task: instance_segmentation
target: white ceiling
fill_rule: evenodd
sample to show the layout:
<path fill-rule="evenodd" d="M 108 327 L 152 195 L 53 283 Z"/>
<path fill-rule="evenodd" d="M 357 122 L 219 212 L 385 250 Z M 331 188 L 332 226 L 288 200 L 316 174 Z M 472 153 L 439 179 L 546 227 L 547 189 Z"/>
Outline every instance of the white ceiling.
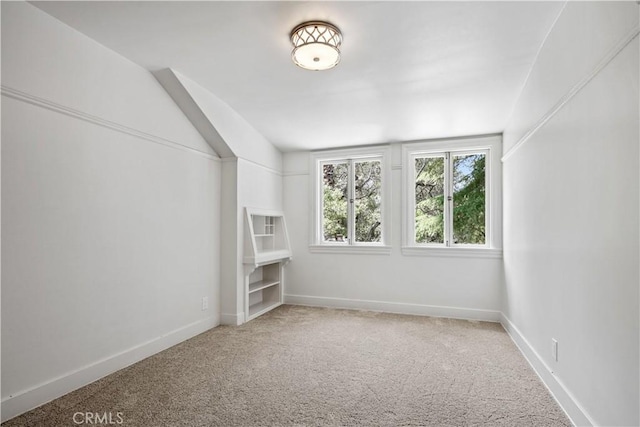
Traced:
<path fill-rule="evenodd" d="M 72 2 L 37 2 L 33 4 L 76 29 L 151 71 L 172 68 L 202 85 L 231 106 L 269 140 L 284 151 L 311 149 L 502 132 L 541 45 L 562 6 L 562 2 L 142 2 Z M 335 69 L 322 72 L 307 71 L 296 67 L 290 60 L 291 45 L 288 36 L 294 26 L 305 20 L 329 20 L 343 31 L 342 61 Z"/>

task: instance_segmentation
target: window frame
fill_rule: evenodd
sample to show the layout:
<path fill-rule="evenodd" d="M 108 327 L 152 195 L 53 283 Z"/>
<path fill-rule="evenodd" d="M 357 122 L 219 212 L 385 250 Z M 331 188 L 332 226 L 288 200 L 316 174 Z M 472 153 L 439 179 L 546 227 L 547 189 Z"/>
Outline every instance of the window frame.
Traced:
<path fill-rule="evenodd" d="M 498 258 L 502 258 L 501 205 L 501 165 L 500 160 L 501 136 L 489 136 L 484 137 L 423 141 L 402 144 L 403 198 L 403 242 L 402 251 L 404 255 L 464 256 Z M 417 243 L 415 237 L 415 159 L 420 157 L 445 156 L 445 199 L 447 195 L 453 196 L 452 168 L 454 156 L 479 153 L 485 153 L 485 245 L 453 243 L 453 201 L 445 200 L 444 210 L 444 243 Z"/>
<path fill-rule="evenodd" d="M 310 243 L 309 247 L 311 252 L 346 253 L 374 253 L 389 254 L 391 250 L 391 182 L 390 145 L 380 146 L 312 152 L 310 157 L 311 185 L 311 218 Z M 380 210 L 381 220 L 381 237 L 380 242 L 355 242 L 355 208 L 353 203 L 348 202 L 348 211 L 347 226 L 348 242 L 325 242 L 323 234 L 323 210 L 322 167 L 326 164 L 345 162 L 349 164 L 348 192 L 352 195 L 354 191 L 355 179 L 353 163 L 367 160 L 379 160 L 381 164 Z"/>

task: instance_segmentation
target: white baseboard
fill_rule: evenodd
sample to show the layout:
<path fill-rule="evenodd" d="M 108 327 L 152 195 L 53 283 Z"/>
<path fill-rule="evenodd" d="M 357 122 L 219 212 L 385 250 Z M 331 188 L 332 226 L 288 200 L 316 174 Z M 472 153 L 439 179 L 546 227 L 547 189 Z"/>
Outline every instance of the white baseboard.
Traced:
<path fill-rule="evenodd" d="M 93 363 L 29 389 L 9 396 L 1 401 L 1 413 L 3 422 L 44 404 L 117 371 L 215 327 L 219 324 L 217 317 L 209 317 L 174 330 L 154 339 L 148 341 L 126 350 Z"/>
<path fill-rule="evenodd" d="M 223 325 L 237 326 L 243 324 L 244 322 L 245 317 L 245 313 L 243 312 L 239 312 L 241 313 L 233 314 L 228 314 L 222 313 L 220 323 Z"/>
<path fill-rule="evenodd" d="M 579 426 L 595 426 L 597 425 L 564 384 L 554 375 L 553 370 L 549 367 L 512 322 L 502 313 L 500 313 L 500 322 L 525 358 L 574 425 Z"/>
<path fill-rule="evenodd" d="M 392 313 L 452 318 L 456 319 L 475 320 L 498 322 L 500 321 L 500 311 L 440 306 L 436 306 L 416 304 L 363 300 L 337 298 L 296 295 L 285 295 L 284 300 L 286 304 L 324 307 L 378 311 Z"/>

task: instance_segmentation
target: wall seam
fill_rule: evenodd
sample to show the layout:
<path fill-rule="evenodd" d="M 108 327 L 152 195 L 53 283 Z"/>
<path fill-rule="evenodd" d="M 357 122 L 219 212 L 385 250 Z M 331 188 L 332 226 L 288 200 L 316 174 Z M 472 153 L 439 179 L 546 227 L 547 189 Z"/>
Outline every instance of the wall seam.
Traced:
<path fill-rule="evenodd" d="M 531 67 L 525 78 L 524 82 L 514 103 L 511 110 L 507 124 L 511 121 L 516 108 L 520 101 L 523 95 L 525 89 L 530 79 L 534 69 L 539 57 L 551 34 L 557 23 L 564 11 L 568 3 L 568 0 L 566 0 L 550 27 L 541 44 L 535 56 Z"/>
<path fill-rule="evenodd" d="M 594 78 L 611 62 L 623 51 L 625 47 L 633 41 L 637 37 L 640 32 L 640 26 L 636 26 L 608 51 L 608 52 L 596 65 L 593 69 L 558 100 L 555 105 L 540 118 L 503 156 L 500 161 L 505 162 L 550 120 L 567 104 Z"/>

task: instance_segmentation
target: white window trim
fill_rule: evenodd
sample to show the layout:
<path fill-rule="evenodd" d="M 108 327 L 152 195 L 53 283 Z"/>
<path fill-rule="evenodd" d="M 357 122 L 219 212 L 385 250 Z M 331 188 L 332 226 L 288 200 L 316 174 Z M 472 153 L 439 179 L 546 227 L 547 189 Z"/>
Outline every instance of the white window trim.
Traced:
<path fill-rule="evenodd" d="M 501 179 L 501 135 L 480 137 L 423 141 L 402 144 L 402 159 L 403 163 L 402 172 L 403 187 L 402 202 L 403 216 L 402 229 L 403 239 L 402 254 L 413 256 L 442 256 L 463 257 L 502 258 Z M 426 154 L 436 154 L 445 152 L 462 153 L 487 150 L 486 173 L 486 189 L 488 201 L 486 216 L 487 239 L 484 245 L 453 244 L 449 246 L 442 244 L 421 244 L 415 242 L 415 220 L 414 216 L 415 198 L 414 193 L 415 189 L 413 160 L 417 155 Z"/>
<path fill-rule="evenodd" d="M 310 222 L 310 251 L 316 253 L 343 253 L 366 254 L 391 254 L 391 248 L 391 168 L 391 149 L 389 145 L 377 146 L 312 152 L 310 156 L 310 175 L 312 220 Z M 355 242 L 351 239 L 351 243 L 324 242 L 322 231 L 322 182 L 320 178 L 321 164 L 332 161 L 357 160 L 365 160 L 369 158 L 376 158 L 381 159 L 381 242 Z"/>

